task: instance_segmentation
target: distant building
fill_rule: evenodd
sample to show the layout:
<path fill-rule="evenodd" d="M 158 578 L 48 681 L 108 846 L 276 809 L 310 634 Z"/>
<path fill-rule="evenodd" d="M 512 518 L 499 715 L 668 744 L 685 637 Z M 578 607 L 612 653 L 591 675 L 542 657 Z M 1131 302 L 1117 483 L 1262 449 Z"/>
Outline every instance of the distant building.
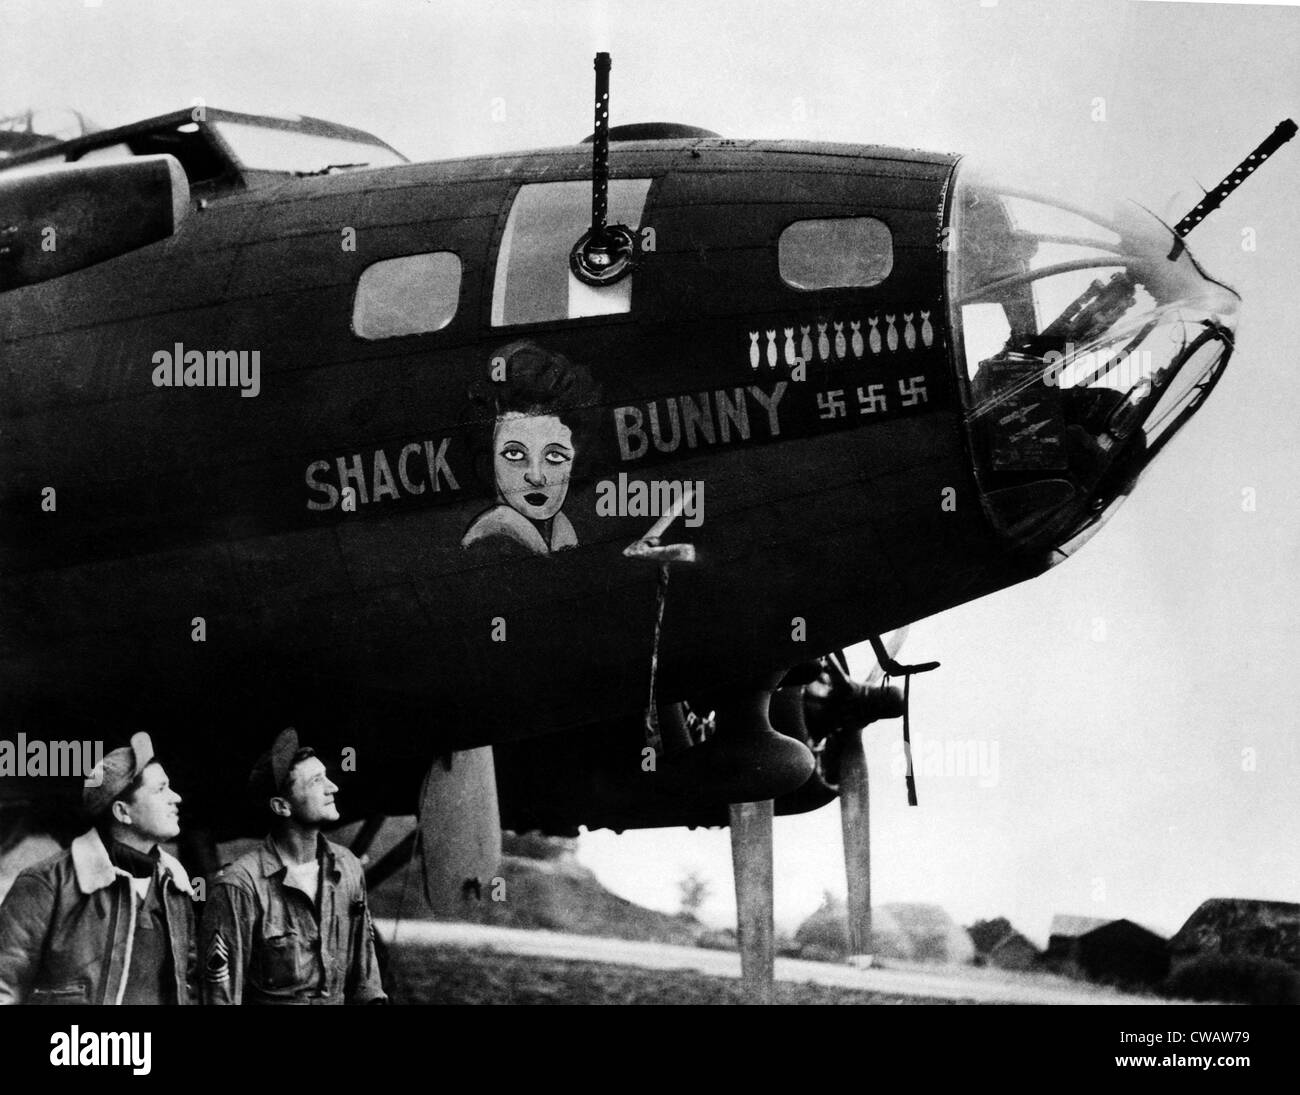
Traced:
<path fill-rule="evenodd" d="M 1107 920 L 1079 916 L 1059 915 L 1053 919 L 1047 952 L 1043 955 L 1043 964 L 1056 972 L 1100 982 L 1120 985 L 1153 986 L 1162 981 L 1169 973 L 1169 956 L 1164 937 L 1128 919 Z"/>
<path fill-rule="evenodd" d="M 1030 970 L 1037 966 L 1040 955 L 1038 948 L 1028 939 L 1016 930 L 1007 919 L 1001 918 L 980 921 L 967 929 L 975 948 L 975 964 L 1010 970 Z"/>
<path fill-rule="evenodd" d="M 1065 914 L 1056 914 L 1052 920 L 1049 933 L 1048 955 L 1050 955 L 1059 947 L 1068 947 L 1071 942 L 1086 933 L 1111 922 L 1111 919 Z"/>
<path fill-rule="evenodd" d="M 988 956 L 988 964 L 997 968 L 1015 971 L 1027 971 L 1037 968 L 1041 954 L 1037 947 L 1026 937 L 1017 931 L 1013 932 L 992 947 Z"/>
<path fill-rule="evenodd" d="M 1204 901 L 1169 942 L 1168 947 L 1174 969 L 1199 956 L 1210 954 L 1280 959 L 1300 971 L 1300 904 L 1259 900 L 1217 898 Z"/>
<path fill-rule="evenodd" d="M 1083 976 L 1078 960 L 1078 941 L 1081 936 L 1110 922 L 1104 919 L 1066 914 L 1056 914 L 1050 925 L 1048 947 L 1041 957 L 1041 964 L 1054 972 L 1072 976 Z"/>
<path fill-rule="evenodd" d="M 1165 937 L 1128 919 L 1120 919 L 1088 932 L 1079 938 L 1079 964 L 1088 979 L 1122 985 L 1154 987 L 1168 976 L 1170 966 Z"/>

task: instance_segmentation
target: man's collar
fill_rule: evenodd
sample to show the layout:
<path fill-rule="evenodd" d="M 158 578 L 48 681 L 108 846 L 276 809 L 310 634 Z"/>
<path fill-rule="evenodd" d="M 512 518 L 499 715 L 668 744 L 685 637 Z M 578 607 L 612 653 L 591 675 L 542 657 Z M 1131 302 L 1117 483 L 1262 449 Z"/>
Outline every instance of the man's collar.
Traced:
<path fill-rule="evenodd" d="M 74 872 L 80 892 L 87 895 L 112 885 L 117 873 L 98 832 L 93 828 L 71 841 L 71 856 Z"/>
<path fill-rule="evenodd" d="M 93 828 L 71 841 L 71 856 L 74 872 L 80 892 L 87 895 L 112 885 L 118 874 L 127 874 L 114 866 L 97 830 Z M 161 849 L 156 848 L 164 874 L 170 876 L 177 888 L 192 896 L 192 889 L 188 874 L 177 860 Z"/>
<path fill-rule="evenodd" d="M 259 864 L 262 877 L 270 877 L 286 870 L 289 865 L 282 855 L 273 833 L 268 833 L 259 850 Z M 337 875 L 338 871 L 331 846 L 322 833 L 317 832 L 317 860 L 325 860 L 332 874 Z"/>
<path fill-rule="evenodd" d="M 155 846 L 146 852 L 124 842 L 113 840 L 106 843 L 109 857 L 114 866 L 126 871 L 136 878 L 149 878 L 158 872 L 160 850 Z"/>

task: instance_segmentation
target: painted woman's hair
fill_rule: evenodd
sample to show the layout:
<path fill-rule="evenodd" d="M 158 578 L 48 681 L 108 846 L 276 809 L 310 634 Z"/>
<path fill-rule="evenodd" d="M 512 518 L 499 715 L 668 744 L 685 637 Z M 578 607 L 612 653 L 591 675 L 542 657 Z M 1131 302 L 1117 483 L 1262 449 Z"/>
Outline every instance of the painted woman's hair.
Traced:
<path fill-rule="evenodd" d="M 511 412 L 529 415 L 553 415 L 571 430 L 575 452 L 572 478 L 580 478 L 582 469 L 589 465 L 601 391 L 586 367 L 571 361 L 563 355 L 543 348 L 529 340 L 518 340 L 498 349 L 490 358 L 491 372 L 503 375 L 501 380 L 485 379 L 473 385 L 469 393 L 469 411 L 475 472 L 483 486 L 493 487 L 492 441 L 497 418 Z"/>

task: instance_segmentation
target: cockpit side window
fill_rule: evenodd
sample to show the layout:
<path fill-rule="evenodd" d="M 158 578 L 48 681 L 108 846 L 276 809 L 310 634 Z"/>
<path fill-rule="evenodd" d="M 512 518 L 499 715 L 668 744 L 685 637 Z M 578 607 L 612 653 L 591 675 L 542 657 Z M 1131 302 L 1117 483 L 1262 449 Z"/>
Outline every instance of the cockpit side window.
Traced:
<path fill-rule="evenodd" d="M 372 340 L 438 331 L 450 324 L 457 310 L 462 276 L 462 262 L 457 254 L 445 251 L 404 256 L 382 260 L 367 267 L 361 274 L 354 299 L 352 329 L 359 337 Z"/>
<path fill-rule="evenodd" d="M 569 269 L 570 250 L 591 224 L 591 181 L 576 180 L 523 185 L 517 193 L 503 233 L 497 259 L 492 298 L 491 325 L 506 326 L 630 312 L 635 273 L 609 285 L 594 287 L 578 280 Z M 625 225 L 635 230 L 642 220 L 651 179 L 612 179 L 608 185 L 608 223 Z"/>
<path fill-rule="evenodd" d="M 893 269 L 893 239 L 888 225 L 873 217 L 844 218 L 800 220 L 782 230 L 778 245 L 779 268 L 782 280 L 795 289 L 812 291 L 825 289 L 870 287 L 881 284 Z"/>
<path fill-rule="evenodd" d="M 381 144 L 224 119 L 214 122 L 215 128 L 245 170 L 293 173 L 301 175 L 324 174 L 333 169 L 391 166 L 407 162 L 401 155 Z"/>

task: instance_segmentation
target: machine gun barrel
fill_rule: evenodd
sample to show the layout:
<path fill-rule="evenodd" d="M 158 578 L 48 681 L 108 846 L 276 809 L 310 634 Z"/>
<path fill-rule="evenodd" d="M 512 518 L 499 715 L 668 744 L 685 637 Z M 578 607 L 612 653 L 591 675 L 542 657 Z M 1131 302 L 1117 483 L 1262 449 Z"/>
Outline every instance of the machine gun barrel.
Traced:
<path fill-rule="evenodd" d="M 594 64 L 596 76 L 593 141 L 592 238 L 599 243 L 604 238 L 607 216 L 608 159 L 609 151 L 609 77 L 611 65 L 610 53 L 597 52 Z"/>
<path fill-rule="evenodd" d="M 596 76 L 592 164 L 592 223 L 570 252 L 570 270 L 579 281 L 589 286 L 600 287 L 611 285 L 630 273 L 634 263 L 635 242 L 630 228 L 624 225 L 607 223 L 608 205 L 610 127 L 609 122 L 609 79 L 611 60 L 608 52 L 597 52 L 594 64 Z"/>
<path fill-rule="evenodd" d="M 1223 202 L 1239 185 L 1279 148 L 1297 133 L 1297 125 L 1293 120 L 1287 119 L 1277 125 L 1272 133 L 1247 157 L 1175 225 L 1174 232 L 1179 238 L 1184 237 Z"/>

